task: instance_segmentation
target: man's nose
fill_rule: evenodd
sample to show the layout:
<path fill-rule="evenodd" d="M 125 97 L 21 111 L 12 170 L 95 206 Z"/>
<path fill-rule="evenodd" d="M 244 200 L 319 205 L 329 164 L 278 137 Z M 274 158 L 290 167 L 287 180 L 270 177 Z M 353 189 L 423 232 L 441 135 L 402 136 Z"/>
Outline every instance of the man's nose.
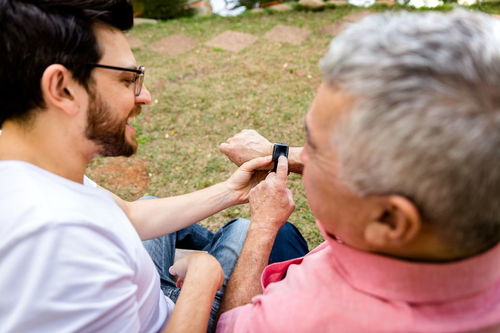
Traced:
<path fill-rule="evenodd" d="M 151 104 L 152 100 L 151 99 L 151 94 L 144 84 L 139 95 L 137 96 L 136 97 L 136 104 L 147 105 Z"/>

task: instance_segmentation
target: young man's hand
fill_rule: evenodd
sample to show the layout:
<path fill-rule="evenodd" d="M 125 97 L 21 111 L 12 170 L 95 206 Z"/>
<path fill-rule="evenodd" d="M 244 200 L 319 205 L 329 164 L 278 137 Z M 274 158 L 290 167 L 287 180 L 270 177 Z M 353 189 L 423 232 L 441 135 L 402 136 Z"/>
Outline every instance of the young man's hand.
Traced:
<path fill-rule="evenodd" d="M 177 287 L 181 288 L 183 285 L 185 280 L 188 275 L 193 275 L 193 278 L 211 279 L 218 290 L 221 287 L 224 280 L 224 274 L 221 265 L 213 256 L 205 252 L 200 251 L 190 254 L 174 263 L 169 269 L 169 273 L 177 278 Z"/>
<path fill-rule="evenodd" d="M 268 171 L 260 171 L 257 169 L 272 165 L 272 157 L 269 156 L 256 158 L 242 164 L 234 174 L 225 182 L 229 189 L 233 194 L 235 198 L 235 202 L 240 204 L 248 202 L 250 190 L 264 179 L 268 173 Z"/>
<path fill-rule="evenodd" d="M 227 287 L 223 301 L 220 308 L 220 314 L 234 308 L 251 302 L 251 298 L 263 292 L 260 282 L 260 276 L 269 259 L 269 255 L 280 227 L 285 223 L 295 206 L 291 192 L 287 187 L 286 181 L 288 173 L 288 165 L 286 157 L 281 156 L 278 161 L 277 171 L 269 173 L 265 180 L 261 182 L 250 191 L 249 198 L 251 209 L 251 222 L 243 249 L 237 263 Z"/>

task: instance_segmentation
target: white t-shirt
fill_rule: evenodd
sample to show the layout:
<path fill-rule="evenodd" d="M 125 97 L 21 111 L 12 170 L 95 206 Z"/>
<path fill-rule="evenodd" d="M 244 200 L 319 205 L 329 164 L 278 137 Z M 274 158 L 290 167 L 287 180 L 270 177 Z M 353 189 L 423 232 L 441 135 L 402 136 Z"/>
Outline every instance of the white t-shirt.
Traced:
<path fill-rule="evenodd" d="M 175 305 L 161 293 L 158 273 L 134 228 L 124 213 L 114 201 L 110 194 L 86 180 L 84 185 L 73 182 L 27 163 L 16 161 L 0 161 L 0 332 L 156 332 L 161 329 Z"/>

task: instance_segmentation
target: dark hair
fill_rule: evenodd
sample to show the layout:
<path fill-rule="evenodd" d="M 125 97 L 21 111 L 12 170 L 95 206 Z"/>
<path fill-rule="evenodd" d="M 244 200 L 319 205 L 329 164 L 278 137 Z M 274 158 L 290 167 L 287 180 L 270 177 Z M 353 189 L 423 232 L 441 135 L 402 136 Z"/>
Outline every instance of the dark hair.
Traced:
<path fill-rule="evenodd" d="M 23 120 L 29 118 L 31 109 L 45 107 L 40 87 L 41 78 L 45 69 L 52 64 L 62 64 L 71 71 L 75 80 L 87 89 L 92 68 L 86 64 L 98 62 L 102 56 L 93 29 L 95 23 L 100 22 L 124 31 L 133 27 L 133 10 L 129 0 L 0 0 L 0 100 L 2 104 L 0 111 L 0 128 L 6 119 Z"/>

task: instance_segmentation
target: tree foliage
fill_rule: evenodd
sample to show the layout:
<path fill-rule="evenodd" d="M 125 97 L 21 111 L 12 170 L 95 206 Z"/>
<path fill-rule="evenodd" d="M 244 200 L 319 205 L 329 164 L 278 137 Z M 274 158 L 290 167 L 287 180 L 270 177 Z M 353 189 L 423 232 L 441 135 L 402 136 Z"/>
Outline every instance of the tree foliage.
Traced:
<path fill-rule="evenodd" d="M 161 19 L 165 20 L 183 16 L 190 16 L 193 10 L 187 9 L 187 0 L 143 0 L 143 11 L 142 16 L 145 17 L 157 19 Z"/>

